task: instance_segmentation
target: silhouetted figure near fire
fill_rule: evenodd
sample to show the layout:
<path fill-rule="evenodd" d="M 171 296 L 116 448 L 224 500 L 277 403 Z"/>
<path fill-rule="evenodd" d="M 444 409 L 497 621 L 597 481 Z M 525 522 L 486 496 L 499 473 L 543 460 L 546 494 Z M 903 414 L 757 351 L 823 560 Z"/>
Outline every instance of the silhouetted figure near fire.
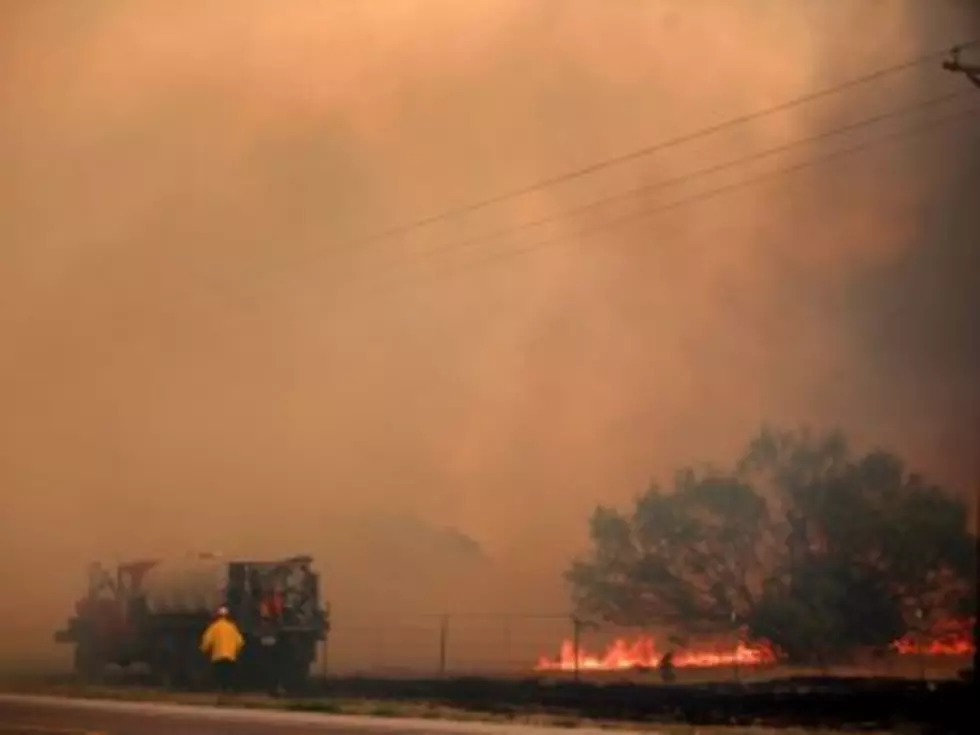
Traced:
<path fill-rule="evenodd" d="M 673 651 L 669 651 L 664 654 L 659 663 L 658 667 L 662 681 L 665 683 L 673 683 L 676 679 L 676 672 L 674 662 L 674 655 Z"/>

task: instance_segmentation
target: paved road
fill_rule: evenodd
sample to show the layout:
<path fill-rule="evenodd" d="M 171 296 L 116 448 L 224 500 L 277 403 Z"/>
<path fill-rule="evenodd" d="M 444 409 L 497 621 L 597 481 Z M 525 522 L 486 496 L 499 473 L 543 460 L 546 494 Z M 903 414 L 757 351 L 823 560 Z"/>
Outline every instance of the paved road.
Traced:
<path fill-rule="evenodd" d="M 568 735 L 569 729 L 546 728 L 490 723 L 468 723 L 421 719 L 381 718 L 268 711 L 173 704 L 74 699 L 70 698 L 0 694 L 0 735 L 277 735 L 282 732 L 291 735 L 423 735 L 428 732 L 443 735 Z M 576 735 L 609 735 L 605 731 L 575 728 Z"/>

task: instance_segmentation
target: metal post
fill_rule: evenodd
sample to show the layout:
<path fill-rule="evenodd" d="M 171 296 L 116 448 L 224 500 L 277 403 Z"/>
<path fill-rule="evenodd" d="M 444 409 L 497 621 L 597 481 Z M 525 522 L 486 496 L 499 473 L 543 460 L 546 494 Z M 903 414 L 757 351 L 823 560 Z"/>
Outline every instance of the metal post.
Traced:
<path fill-rule="evenodd" d="M 383 671 L 386 663 L 384 655 L 384 627 L 379 624 L 376 629 L 374 642 L 375 646 L 374 659 L 375 657 L 375 668 L 379 673 Z"/>
<path fill-rule="evenodd" d="M 980 63 L 970 64 L 964 64 L 960 58 L 962 47 L 956 47 L 951 50 L 949 58 L 943 62 L 943 68 L 954 73 L 963 73 L 974 86 L 980 88 Z M 972 663 L 972 680 L 977 681 L 980 676 L 980 613 L 974 610 L 973 639 L 974 649 Z M 980 564 L 980 489 L 978 489 L 975 512 L 976 516 L 975 542 L 976 550 L 975 563 Z M 980 569 L 974 572 L 977 596 L 980 599 Z"/>
<path fill-rule="evenodd" d="M 975 588 L 975 595 L 974 599 L 977 605 L 980 606 L 980 487 L 978 487 L 975 499 L 975 526 L 974 535 L 975 551 L 973 572 Z M 973 611 L 973 627 L 972 634 L 973 642 L 972 671 L 972 679 L 973 683 L 980 681 L 980 609 L 976 608 Z M 980 78 L 980 71 L 977 76 Z"/>
<path fill-rule="evenodd" d="M 735 654 L 733 670 L 735 683 L 739 681 L 739 663 L 738 658 L 740 639 L 737 624 L 737 616 L 735 611 L 732 611 L 730 617 L 733 628 L 733 636 L 735 643 Z"/>
<path fill-rule="evenodd" d="M 442 677 L 446 672 L 447 646 L 449 623 L 449 615 L 443 614 L 440 619 L 439 648 L 439 672 Z"/>
<path fill-rule="evenodd" d="M 954 47 L 950 52 L 948 59 L 944 61 L 942 65 L 945 70 L 956 73 L 963 73 L 969 81 L 980 89 L 980 63 L 963 63 L 960 58 L 963 47 Z"/>
<path fill-rule="evenodd" d="M 574 679 L 576 682 L 580 680 L 580 642 L 582 622 L 577 616 L 572 616 L 573 632 L 573 645 L 574 667 Z"/>
<path fill-rule="evenodd" d="M 955 73 L 963 73 L 974 86 L 980 89 L 980 63 L 969 64 L 961 62 L 961 53 L 964 47 L 954 47 L 950 52 L 949 58 L 943 62 L 943 69 Z M 978 681 L 980 676 L 980 611 L 974 610 L 972 674 L 974 682 Z M 976 517 L 975 542 L 975 564 L 980 565 L 980 487 L 977 492 L 975 513 Z M 974 574 L 977 599 L 980 599 L 980 569 L 975 569 Z"/>
<path fill-rule="evenodd" d="M 974 571 L 976 600 L 980 600 L 980 489 L 978 489 L 976 501 L 976 516 Z M 974 609 L 973 640 L 974 650 L 972 662 L 973 669 L 972 676 L 974 682 L 980 681 L 980 610 Z"/>
<path fill-rule="evenodd" d="M 916 625 L 917 649 L 920 681 L 925 681 L 926 676 L 925 669 L 925 634 L 924 611 L 920 608 L 916 610 L 917 625 Z"/>
<path fill-rule="evenodd" d="M 503 621 L 502 641 L 503 653 L 503 664 L 502 669 L 509 670 L 512 663 L 510 656 L 511 626 L 510 621 L 508 616 L 504 616 Z"/>

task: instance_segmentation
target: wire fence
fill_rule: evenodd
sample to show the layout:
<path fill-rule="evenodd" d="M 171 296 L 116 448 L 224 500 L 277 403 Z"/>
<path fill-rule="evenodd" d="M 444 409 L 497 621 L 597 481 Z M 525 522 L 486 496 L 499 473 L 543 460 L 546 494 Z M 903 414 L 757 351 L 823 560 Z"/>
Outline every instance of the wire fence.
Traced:
<path fill-rule="evenodd" d="M 969 654 L 939 655 L 922 652 L 877 651 L 859 655 L 850 664 L 815 667 L 794 666 L 783 663 L 768 650 L 745 641 L 737 630 L 705 641 L 679 640 L 661 632 L 631 631 L 585 625 L 566 614 L 405 614 L 380 618 L 334 619 L 327 641 L 316 662 L 317 673 L 328 676 L 373 676 L 396 677 L 458 676 L 601 678 L 605 680 L 661 680 L 663 655 L 670 652 L 674 679 L 679 682 L 744 681 L 799 676 L 854 676 L 935 679 L 955 678 L 969 660 Z"/>
<path fill-rule="evenodd" d="M 321 654 L 320 666 L 330 673 L 349 674 L 421 675 L 455 673 L 511 675 L 533 673 L 539 654 L 554 653 L 563 638 L 571 635 L 570 618 L 563 615 L 465 614 L 420 614 L 397 616 L 378 620 L 334 621 L 329 635 L 325 662 Z"/>

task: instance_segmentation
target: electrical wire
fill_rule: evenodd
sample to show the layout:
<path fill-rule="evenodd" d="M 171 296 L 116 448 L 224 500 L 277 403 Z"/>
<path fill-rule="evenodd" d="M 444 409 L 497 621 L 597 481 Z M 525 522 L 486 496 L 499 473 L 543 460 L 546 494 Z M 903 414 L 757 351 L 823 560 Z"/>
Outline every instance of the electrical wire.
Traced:
<path fill-rule="evenodd" d="M 549 247 L 583 235 L 597 235 L 670 210 L 698 204 L 735 191 L 803 171 L 810 168 L 865 153 L 906 138 L 941 130 L 948 125 L 973 119 L 980 113 L 980 105 L 951 114 L 859 144 L 797 164 L 732 184 L 715 188 L 661 207 L 641 210 L 586 232 L 570 233 L 499 254 L 494 254 L 487 258 L 465 264 L 451 272 L 451 274 L 494 263 L 498 260 L 521 256 L 541 247 Z M 420 279 L 407 279 L 393 283 L 396 289 L 382 290 L 381 295 L 396 294 L 398 286 L 416 284 Z M 642 416 L 642 411 L 615 422 L 615 426 L 631 424 Z M 537 337 L 526 341 L 525 348 L 540 346 L 543 338 Z M 440 276 L 446 273 L 426 274 Z"/>
<path fill-rule="evenodd" d="M 419 277 L 386 282 L 397 286 L 411 284 L 448 273 L 455 273 L 525 255 L 531 252 L 561 244 L 574 238 L 601 233 L 617 229 L 627 224 L 707 201 L 721 196 L 834 161 L 874 149 L 884 144 L 939 128 L 947 124 L 964 120 L 980 112 L 980 107 L 971 107 L 966 110 L 928 121 L 923 124 L 900 130 L 883 136 L 757 176 L 714 188 L 655 207 L 647 208 L 619 217 L 595 227 L 570 233 L 563 233 L 516 248 L 494 252 L 484 258 L 445 269 L 432 271 Z"/>
<path fill-rule="evenodd" d="M 903 139 L 944 129 L 944 126 L 968 120 L 980 113 L 980 105 L 950 114 L 818 157 L 728 185 L 714 188 L 658 207 L 642 209 L 585 231 L 566 233 L 510 250 L 494 253 L 483 259 L 460 264 L 455 268 L 429 272 L 418 277 L 378 283 L 362 283 L 358 285 L 381 287 L 348 292 L 347 296 L 376 298 L 388 296 L 397 296 L 402 286 L 413 286 L 430 279 L 448 275 L 455 275 L 526 255 L 538 249 L 556 246 L 581 237 L 598 235 L 669 211 L 703 203 L 729 193 L 798 173 L 819 165 L 832 164 L 846 158 L 869 152 Z M 536 338 L 528 341 L 527 346 L 537 345 L 543 340 Z"/>
<path fill-rule="evenodd" d="M 268 282 L 273 270 L 292 270 L 309 265 L 325 256 L 369 247 L 449 219 L 472 213 L 508 201 L 607 169 L 710 136 L 728 129 L 796 108 L 808 103 L 868 84 L 877 80 L 912 69 L 942 58 L 948 53 L 948 45 L 944 50 L 931 52 L 900 63 L 884 67 L 829 87 L 813 91 L 765 108 L 731 118 L 702 128 L 605 159 L 470 203 L 402 223 L 366 236 L 304 254 L 295 260 L 266 268 L 262 275 Z M 980 43 L 980 37 L 955 44 L 962 48 Z M 226 281 L 210 284 L 215 288 L 233 285 Z"/>
<path fill-rule="evenodd" d="M 902 135 L 900 134 L 831 155 L 818 160 L 810 161 L 759 177 L 709 191 L 659 207 L 638 212 L 605 224 L 600 227 L 538 241 L 521 248 L 497 252 L 484 259 L 463 265 L 467 269 L 517 257 L 531 251 L 555 245 L 572 237 L 581 237 L 620 227 L 627 223 L 718 196 L 731 191 L 803 169 L 843 155 L 849 155 Z M 632 158 L 637 158 L 647 153 L 692 141 L 720 130 L 803 104 L 808 101 L 867 83 L 871 81 L 924 63 L 941 55 L 933 53 L 904 63 L 878 70 L 833 87 L 808 94 L 778 105 L 713 126 L 613 159 L 598 162 L 588 167 L 588 171 L 598 170 Z M 490 205 L 490 199 L 478 203 L 421 219 L 370 238 L 376 240 L 405 231 L 461 213 Z M 539 182 L 515 192 L 494 198 L 494 202 L 517 196 L 524 192 L 535 190 L 568 178 L 576 178 L 585 174 L 586 168 Z M 946 95 L 914 104 L 909 109 L 945 101 Z M 408 279 L 387 283 L 397 288 L 425 279 Z M 737 161 L 730 161 L 711 168 L 719 170 L 737 165 Z M 746 158 L 755 158 L 775 154 L 777 150 L 761 152 Z M 709 174 L 710 170 L 688 173 L 687 178 Z M 651 188 L 662 188 L 678 181 L 654 183 Z M 843 132 L 843 129 L 819 134 L 815 137 L 825 137 Z M 897 115 L 901 111 L 895 111 L 878 116 L 883 119 Z M 364 284 L 368 286 L 385 286 L 384 281 Z M 847 128 L 872 123 L 870 118 Z M 370 290 L 368 295 L 377 295 L 377 290 Z M 349 294 L 358 291 L 341 289 Z M 789 145 L 797 145 L 806 141 L 797 141 Z M 441 274 L 430 272 L 429 276 Z M 527 223 L 525 228 L 536 223 Z M 979 43 L 979 39 L 969 43 Z"/>
<path fill-rule="evenodd" d="M 544 217 L 510 226 L 460 241 L 445 243 L 389 260 L 368 272 L 366 281 L 370 282 L 402 266 L 422 263 L 431 258 L 457 252 L 589 212 L 599 210 L 611 204 L 690 182 L 747 164 L 763 160 L 806 145 L 833 138 L 948 102 L 969 96 L 970 92 L 950 92 L 931 97 L 792 141 L 716 164 L 710 165 L 673 177 L 637 187 Z M 364 281 L 355 275 L 354 279 L 347 278 L 345 286 Z M 256 291 L 241 299 L 254 302 L 258 296 Z M 266 284 L 270 288 L 276 284 Z"/>
<path fill-rule="evenodd" d="M 687 183 L 749 163 L 766 159 L 802 146 L 828 139 L 917 111 L 969 96 L 970 92 L 959 92 L 940 95 L 802 138 L 716 164 L 704 167 L 676 176 L 640 186 L 544 217 L 506 227 L 465 240 L 424 249 L 397 260 L 389 261 L 384 265 L 398 266 L 422 258 L 460 250 L 489 242 L 525 231 L 564 220 L 577 215 L 598 210 L 610 204 L 627 200 L 677 185 Z"/>
<path fill-rule="evenodd" d="M 881 68 L 830 87 L 823 88 L 759 110 L 741 115 L 619 155 L 599 160 L 585 166 L 556 175 L 473 202 L 387 228 L 374 234 L 338 245 L 321 249 L 314 258 L 338 252 L 369 246 L 452 218 L 471 213 L 548 188 L 585 177 L 591 174 L 704 138 L 719 132 L 799 107 L 807 103 L 822 99 L 943 58 L 948 52 L 948 45 L 943 51 L 936 51 L 896 64 Z M 960 48 L 980 43 L 980 37 L 959 43 Z M 306 263 L 308 259 L 291 265 L 295 267 Z"/>
<path fill-rule="evenodd" d="M 947 125 L 968 120 L 980 113 L 980 105 L 942 116 L 869 140 L 729 184 L 716 187 L 654 207 L 646 207 L 590 228 L 573 232 L 565 232 L 515 248 L 493 252 L 484 258 L 450 266 L 446 268 L 395 280 L 383 281 L 368 279 L 356 283 L 354 289 L 334 293 L 333 296 L 369 297 L 375 300 L 388 296 L 396 296 L 403 287 L 417 285 L 440 277 L 457 275 L 524 256 L 536 251 L 572 242 L 585 245 L 591 243 L 578 238 L 599 235 L 647 219 L 676 210 L 705 203 L 719 197 L 781 178 L 871 151 L 903 139 L 943 129 Z"/>

